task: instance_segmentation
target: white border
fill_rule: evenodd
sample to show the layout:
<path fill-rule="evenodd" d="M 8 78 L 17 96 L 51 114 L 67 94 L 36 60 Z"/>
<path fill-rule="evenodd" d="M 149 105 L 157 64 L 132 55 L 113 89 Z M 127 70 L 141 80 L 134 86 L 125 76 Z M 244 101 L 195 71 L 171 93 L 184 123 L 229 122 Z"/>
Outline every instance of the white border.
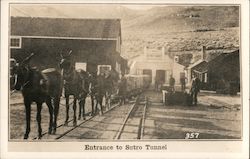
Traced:
<path fill-rule="evenodd" d="M 217 0 L 194 0 L 190 1 L 184 0 L 168 1 L 164 0 L 152 1 L 147 0 L 141 1 L 134 1 L 130 0 L 122 1 L 115 1 L 113 0 L 105 1 L 105 3 L 135 3 L 154 4 L 158 3 L 191 4 L 241 4 L 241 55 L 242 64 L 241 66 L 243 75 L 242 80 L 243 104 L 244 108 L 243 115 L 243 141 L 208 141 L 194 142 L 186 141 L 188 142 L 177 141 L 179 142 L 169 141 L 165 142 L 169 145 L 169 151 L 151 152 L 136 152 L 138 151 L 127 152 L 86 152 L 87 151 L 79 152 L 8 152 L 8 77 L 8 35 L 8 6 L 9 2 L 15 2 L 22 3 L 20 2 L 34 3 L 34 1 L 28 0 L 24 1 L 24 0 L 15 1 L 11 0 L 3 0 L 1 4 L 1 79 L 0 87 L 1 87 L 0 95 L 1 107 L 1 125 L 0 130 L 1 139 L 0 137 L 1 145 L 1 158 L 51 158 L 193 158 L 218 158 L 233 159 L 238 158 L 243 159 L 247 159 L 249 155 L 249 0 L 222 0 L 218 2 Z M 28 143 L 24 143 L 17 146 L 22 146 L 27 149 L 31 146 L 37 147 L 37 149 L 41 151 L 53 144 L 44 142 Z M 35 3 L 68 3 L 66 2 L 75 3 L 104 3 L 104 1 L 74 1 L 58 0 L 50 1 L 46 0 L 42 1 L 40 0 Z M 85 143 L 69 143 L 55 143 L 54 148 L 56 150 L 60 150 L 60 145 L 67 144 L 70 146 L 75 146 L 79 148 Z M 116 144 L 116 142 L 110 142 L 107 144 Z M 118 142 L 119 145 L 124 143 Z M 205 145 L 207 149 L 203 149 Z"/>

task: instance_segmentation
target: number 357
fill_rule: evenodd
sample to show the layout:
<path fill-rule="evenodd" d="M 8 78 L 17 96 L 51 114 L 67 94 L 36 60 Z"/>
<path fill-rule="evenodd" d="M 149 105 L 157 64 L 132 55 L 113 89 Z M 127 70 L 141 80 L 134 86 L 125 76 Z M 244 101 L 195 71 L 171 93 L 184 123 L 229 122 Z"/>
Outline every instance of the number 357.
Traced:
<path fill-rule="evenodd" d="M 199 133 L 193 132 L 189 133 L 186 133 L 185 139 L 198 139 L 199 137 Z"/>

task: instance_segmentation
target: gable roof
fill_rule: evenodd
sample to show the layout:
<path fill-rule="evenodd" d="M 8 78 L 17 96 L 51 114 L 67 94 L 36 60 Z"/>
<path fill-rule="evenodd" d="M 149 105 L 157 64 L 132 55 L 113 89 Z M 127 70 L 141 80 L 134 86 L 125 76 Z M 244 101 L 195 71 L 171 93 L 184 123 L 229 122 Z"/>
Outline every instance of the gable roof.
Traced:
<path fill-rule="evenodd" d="M 193 71 L 197 72 L 204 73 L 208 71 L 208 62 L 204 61 L 202 61 L 202 62 L 193 67 L 192 68 Z"/>
<path fill-rule="evenodd" d="M 202 63 L 207 63 L 205 60 L 201 59 L 192 64 L 188 66 L 188 69 L 192 69 L 193 67 L 197 67 L 196 66 L 201 64 Z"/>
<path fill-rule="evenodd" d="M 11 17 L 11 36 L 44 36 L 53 37 L 86 38 L 98 38 L 102 39 L 109 38 L 116 38 L 121 36 L 121 26 L 120 19 L 80 19 L 58 18 L 51 18 L 31 17 Z"/>

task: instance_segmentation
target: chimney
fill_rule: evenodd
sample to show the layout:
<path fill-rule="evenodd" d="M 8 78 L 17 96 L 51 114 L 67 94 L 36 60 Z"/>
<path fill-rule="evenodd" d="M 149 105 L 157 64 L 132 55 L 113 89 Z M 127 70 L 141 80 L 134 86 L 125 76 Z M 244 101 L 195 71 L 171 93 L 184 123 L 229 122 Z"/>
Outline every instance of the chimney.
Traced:
<path fill-rule="evenodd" d="M 162 58 L 164 58 L 165 54 L 165 47 L 163 45 L 162 50 Z"/>
<path fill-rule="evenodd" d="M 202 46 L 202 60 L 205 60 L 206 58 L 206 46 Z"/>
<path fill-rule="evenodd" d="M 147 57 L 147 46 L 144 46 L 144 56 Z"/>

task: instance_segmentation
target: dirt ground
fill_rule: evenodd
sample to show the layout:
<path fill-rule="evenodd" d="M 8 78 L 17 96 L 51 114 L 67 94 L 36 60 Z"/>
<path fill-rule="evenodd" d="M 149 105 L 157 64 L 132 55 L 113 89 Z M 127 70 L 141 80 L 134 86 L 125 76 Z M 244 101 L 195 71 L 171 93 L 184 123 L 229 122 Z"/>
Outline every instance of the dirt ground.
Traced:
<path fill-rule="evenodd" d="M 146 115 L 144 135 L 143 139 L 184 139 L 192 133 L 198 133 L 198 137 L 192 139 L 240 139 L 242 132 L 242 110 L 240 96 L 234 96 L 220 95 L 210 92 L 200 92 L 198 99 L 198 106 L 180 106 L 176 105 L 168 106 L 164 106 L 162 102 L 162 92 L 157 92 L 149 91 L 144 94 L 148 96 L 151 104 L 148 105 Z M 22 95 L 18 92 L 11 95 L 10 101 L 9 112 L 10 125 L 9 126 L 9 138 L 11 141 L 22 140 L 25 130 L 25 110 L 22 99 Z M 33 103 L 31 114 L 31 128 L 30 137 L 31 139 L 37 136 L 36 107 Z M 49 115 L 47 106 L 44 103 L 42 111 L 42 126 L 43 132 L 48 130 Z M 58 125 L 63 124 L 65 119 L 65 100 L 62 98 L 58 118 Z M 88 97 L 86 101 L 86 112 L 90 112 L 90 98 Z M 73 110 L 72 105 L 70 107 L 69 120 L 73 119 Z M 72 122 L 68 125 L 73 128 Z M 78 108 L 77 113 L 78 115 Z"/>
<path fill-rule="evenodd" d="M 240 104 L 240 96 L 219 95 L 214 93 L 208 92 L 201 92 L 198 97 L 198 106 L 181 106 L 177 105 L 165 106 L 158 101 L 162 100 L 161 98 L 161 93 L 147 92 L 147 94 L 150 98 L 152 104 L 148 106 L 146 119 L 145 124 L 145 134 L 144 139 L 188 139 L 241 139 L 242 120 L 242 108 Z M 193 138 L 190 138 L 190 133 L 195 134 Z"/>
<path fill-rule="evenodd" d="M 25 127 L 26 123 L 25 116 L 25 109 L 22 96 L 20 92 L 15 92 L 17 93 L 12 94 L 10 98 L 9 115 L 10 124 L 9 127 L 9 139 L 23 139 L 23 136 L 25 132 Z M 31 129 L 30 133 L 29 138 L 35 138 L 37 135 L 36 110 L 37 108 L 34 102 L 31 107 Z M 49 113 L 47 105 L 44 103 L 43 105 L 41 115 L 42 113 L 42 119 L 41 123 L 43 132 L 47 131 L 48 129 L 49 117 Z M 66 116 L 65 117 L 66 111 L 65 100 L 62 98 L 59 110 L 58 120 L 57 125 L 65 124 L 64 123 Z M 91 110 L 91 104 L 90 97 L 87 97 L 86 102 L 85 109 L 86 113 L 90 112 Z M 69 110 L 69 120 L 73 120 L 73 105 L 71 104 Z M 79 108 L 77 105 L 77 118 L 78 116 Z M 70 99 L 70 103 L 72 103 L 73 99 Z M 71 121 L 70 125 L 68 126 L 73 126 Z"/>

